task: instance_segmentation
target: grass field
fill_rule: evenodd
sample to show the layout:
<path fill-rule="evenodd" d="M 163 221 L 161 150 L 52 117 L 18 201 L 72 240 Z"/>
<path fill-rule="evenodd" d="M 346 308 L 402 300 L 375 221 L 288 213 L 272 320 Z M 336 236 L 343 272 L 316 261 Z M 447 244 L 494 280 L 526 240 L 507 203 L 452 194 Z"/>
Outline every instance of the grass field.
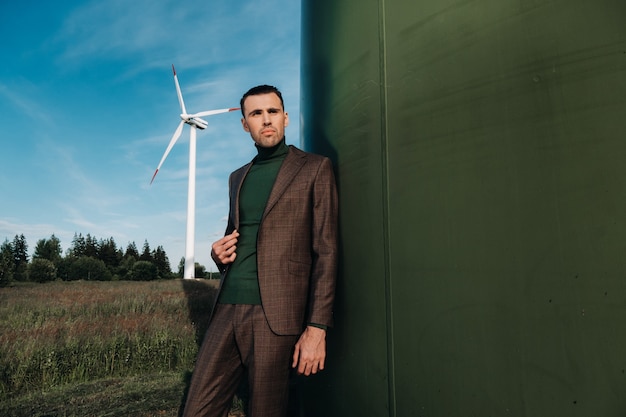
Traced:
<path fill-rule="evenodd" d="M 199 344 L 206 329 L 208 316 L 216 293 L 216 281 L 198 280 L 174 280 L 143 282 L 60 282 L 20 285 L 0 289 L 0 416 L 115 416 L 126 415 L 149 416 L 176 416 L 182 403 Z"/>

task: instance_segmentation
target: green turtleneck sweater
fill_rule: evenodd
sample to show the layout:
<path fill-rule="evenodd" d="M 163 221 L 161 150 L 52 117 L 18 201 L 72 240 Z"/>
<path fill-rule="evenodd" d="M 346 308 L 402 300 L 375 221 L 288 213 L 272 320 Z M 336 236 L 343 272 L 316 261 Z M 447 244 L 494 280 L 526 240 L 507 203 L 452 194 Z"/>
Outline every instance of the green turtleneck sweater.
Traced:
<path fill-rule="evenodd" d="M 280 167 L 289 151 L 284 139 L 277 145 L 270 148 L 257 147 L 258 153 L 242 185 L 239 197 L 239 236 L 236 251 L 237 255 L 233 264 L 231 265 L 221 290 L 219 302 L 225 304 L 261 304 L 261 299 L 257 271 L 257 234 L 265 207 Z"/>

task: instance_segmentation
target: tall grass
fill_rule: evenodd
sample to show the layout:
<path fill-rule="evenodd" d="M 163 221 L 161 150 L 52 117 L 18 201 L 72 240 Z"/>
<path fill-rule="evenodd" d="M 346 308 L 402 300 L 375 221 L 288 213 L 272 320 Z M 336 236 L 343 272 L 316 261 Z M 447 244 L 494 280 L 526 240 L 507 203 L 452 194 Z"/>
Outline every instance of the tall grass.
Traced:
<path fill-rule="evenodd" d="M 200 339 L 206 330 L 206 322 L 216 293 L 211 281 L 176 280 L 143 282 L 61 282 L 5 288 L 0 288 L 0 400 L 67 384 L 76 384 L 103 378 L 133 376 L 151 373 L 192 370 Z"/>

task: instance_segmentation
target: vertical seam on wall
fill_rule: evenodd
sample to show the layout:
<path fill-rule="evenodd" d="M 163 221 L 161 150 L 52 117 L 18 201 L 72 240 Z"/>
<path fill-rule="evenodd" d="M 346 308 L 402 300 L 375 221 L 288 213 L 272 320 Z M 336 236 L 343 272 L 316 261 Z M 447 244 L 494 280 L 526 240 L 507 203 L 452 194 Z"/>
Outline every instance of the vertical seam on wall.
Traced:
<path fill-rule="evenodd" d="M 396 417 L 395 375 L 394 338 L 392 300 L 392 286 L 390 270 L 390 250 L 389 201 L 388 154 L 387 93 L 386 48 L 386 0 L 379 0 L 379 54 L 381 121 L 381 163 L 383 179 L 382 183 L 383 239 L 383 250 L 385 278 L 386 318 L 388 385 L 389 417 Z"/>

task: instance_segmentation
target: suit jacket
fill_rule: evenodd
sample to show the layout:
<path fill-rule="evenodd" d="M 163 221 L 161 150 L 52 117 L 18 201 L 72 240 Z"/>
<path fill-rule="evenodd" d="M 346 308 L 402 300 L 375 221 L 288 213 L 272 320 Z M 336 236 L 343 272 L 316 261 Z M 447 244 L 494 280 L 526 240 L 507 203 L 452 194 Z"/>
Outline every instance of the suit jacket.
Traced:
<path fill-rule="evenodd" d="M 336 184 L 330 159 L 302 151 L 290 145 L 289 150 L 281 166 L 270 194 L 259 227 L 257 241 L 257 267 L 262 305 L 271 330 L 280 335 L 295 335 L 301 333 L 306 323 L 312 323 L 333 326 L 333 307 L 337 267 L 337 232 L 338 202 Z M 232 173 L 229 179 L 230 210 L 226 235 L 239 228 L 239 194 L 244 180 L 252 165 L 252 161 Z M 218 265 L 222 273 L 222 282 L 228 278 L 228 265 Z"/>

